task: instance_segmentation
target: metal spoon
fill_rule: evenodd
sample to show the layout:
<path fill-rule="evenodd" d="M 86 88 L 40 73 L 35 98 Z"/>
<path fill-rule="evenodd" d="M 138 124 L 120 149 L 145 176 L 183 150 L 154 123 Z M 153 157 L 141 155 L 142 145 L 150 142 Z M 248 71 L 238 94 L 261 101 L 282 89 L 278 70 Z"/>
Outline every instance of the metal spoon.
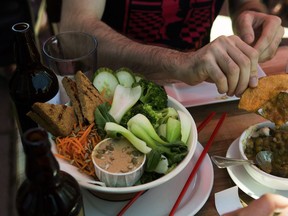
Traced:
<path fill-rule="evenodd" d="M 211 156 L 212 161 L 216 164 L 218 168 L 226 168 L 230 166 L 242 165 L 247 164 L 255 164 L 259 166 L 260 168 L 266 172 L 270 172 L 272 168 L 271 164 L 272 156 L 272 152 L 270 151 L 261 151 L 257 153 L 255 161 L 251 160 L 239 159 L 223 157 L 219 156 L 214 156 L 216 155 Z"/>

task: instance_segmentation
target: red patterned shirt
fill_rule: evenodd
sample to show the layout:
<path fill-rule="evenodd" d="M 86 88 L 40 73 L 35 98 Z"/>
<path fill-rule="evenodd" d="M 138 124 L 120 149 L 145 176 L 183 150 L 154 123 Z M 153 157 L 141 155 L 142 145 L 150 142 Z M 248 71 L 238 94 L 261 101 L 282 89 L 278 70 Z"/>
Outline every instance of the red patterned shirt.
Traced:
<path fill-rule="evenodd" d="M 175 49 L 184 50 L 195 50 L 200 48 L 210 41 L 210 32 L 213 22 L 220 10 L 224 0 L 142 0 L 106 0 L 106 6 L 102 20 L 119 32 L 134 40 L 144 43 L 170 47 Z"/>

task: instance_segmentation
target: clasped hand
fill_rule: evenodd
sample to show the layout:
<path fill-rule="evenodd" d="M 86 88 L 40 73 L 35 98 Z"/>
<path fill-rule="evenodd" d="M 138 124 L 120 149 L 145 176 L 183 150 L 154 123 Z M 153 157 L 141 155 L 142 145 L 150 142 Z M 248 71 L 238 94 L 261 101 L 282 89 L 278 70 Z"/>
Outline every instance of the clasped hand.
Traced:
<path fill-rule="evenodd" d="M 181 62 L 180 71 L 184 72 L 179 74 L 177 78 L 191 85 L 194 85 L 203 81 L 207 81 L 215 83 L 220 94 L 226 93 L 229 96 L 241 96 L 241 95 L 247 87 L 256 87 L 258 82 L 258 75 L 257 68 L 258 62 L 262 62 L 271 59 L 275 54 L 280 43 L 284 33 L 284 29 L 281 25 L 281 19 L 278 17 L 252 11 L 245 11 L 236 18 L 234 24 L 234 30 L 237 35 L 227 36 L 220 36 L 210 43 L 197 51 L 192 53 L 183 53 L 186 60 Z"/>

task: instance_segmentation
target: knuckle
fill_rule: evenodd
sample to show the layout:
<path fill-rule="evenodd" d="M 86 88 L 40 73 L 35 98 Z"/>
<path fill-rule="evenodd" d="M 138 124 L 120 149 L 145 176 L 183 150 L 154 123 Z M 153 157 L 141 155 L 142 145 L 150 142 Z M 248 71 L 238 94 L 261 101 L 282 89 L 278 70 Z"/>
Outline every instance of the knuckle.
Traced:
<path fill-rule="evenodd" d="M 250 59 L 258 59 L 259 55 L 259 52 L 255 49 L 251 49 L 251 52 L 249 53 L 250 57 Z"/>
<path fill-rule="evenodd" d="M 282 21 L 282 19 L 280 17 L 276 16 L 275 15 L 273 20 L 272 20 L 275 24 L 276 25 L 281 25 Z"/>

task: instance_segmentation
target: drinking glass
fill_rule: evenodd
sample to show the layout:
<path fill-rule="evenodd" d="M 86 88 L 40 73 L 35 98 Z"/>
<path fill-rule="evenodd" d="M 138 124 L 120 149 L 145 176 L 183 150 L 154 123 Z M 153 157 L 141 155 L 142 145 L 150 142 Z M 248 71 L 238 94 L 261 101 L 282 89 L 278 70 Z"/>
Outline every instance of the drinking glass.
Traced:
<path fill-rule="evenodd" d="M 63 87 L 62 82 L 63 77 L 67 76 L 73 79 L 73 78 L 77 71 L 82 71 L 91 81 L 93 74 L 97 68 L 97 47 L 98 43 L 95 37 L 86 33 L 80 32 L 65 32 L 57 34 L 51 37 L 43 43 L 44 60 L 47 64 L 49 68 L 53 70 L 56 74 L 59 82 L 60 90 L 60 99 L 62 104 L 68 103 L 69 99 Z"/>

